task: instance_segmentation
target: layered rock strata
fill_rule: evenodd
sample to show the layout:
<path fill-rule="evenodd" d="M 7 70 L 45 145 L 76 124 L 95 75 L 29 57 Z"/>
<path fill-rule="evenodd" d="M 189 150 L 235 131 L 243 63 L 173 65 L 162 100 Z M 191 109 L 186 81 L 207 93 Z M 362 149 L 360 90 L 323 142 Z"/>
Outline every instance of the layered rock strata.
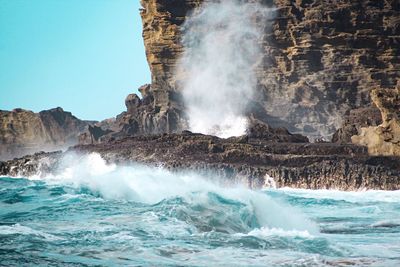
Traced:
<path fill-rule="evenodd" d="M 376 106 L 378 107 L 382 115 L 382 124 L 377 126 L 363 127 L 360 134 L 352 136 L 352 142 L 355 144 L 367 146 L 370 154 L 375 155 L 393 155 L 400 156 L 400 81 L 396 90 L 384 89 L 376 89 L 371 92 L 371 97 Z"/>
<path fill-rule="evenodd" d="M 382 123 L 382 117 L 381 113 L 379 109 L 375 107 L 367 107 L 363 108 L 359 108 L 351 110 L 344 116 L 343 123 L 341 127 L 335 133 L 332 138 L 332 142 L 337 143 L 345 144 L 352 143 L 352 136 L 361 134 L 361 130 L 363 127 L 376 126 Z"/>
<path fill-rule="evenodd" d="M 65 112 L 62 108 L 54 108 L 56 109 L 45 110 L 38 113 L 27 110 L 19 109 L 15 109 L 11 111 L 0 111 L 0 160 L 8 159 L 14 157 L 19 157 L 26 154 L 41 151 L 45 151 L 56 150 L 74 145 L 78 143 L 78 135 L 83 132 L 88 125 L 95 122 L 81 121 L 69 112 Z"/>
<path fill-rule="evenodd" d="M 276 17 L 271 21 L 258 21 L 261 25 L 272 24 L 272 32 L 266 31 L 261 44 L 263 52 L 262 64 L 256 70 L 258 82 L 257 90 L 254 100 L 259 108 L 256 119 L 265 120 L 274 127 L 286 126 L 290 131 L 304 134 L 313 138 L 322 137 L 328 140 L 335 130 L 341 126 L 343 115 L 351 109 L 371 106 L 370 91 L 374 88 L 388 89 L 393 88 L 400 76 L 400 4 L 397 0 L 329 1 L 298 0 L 300 1 L 278 0 L 271 1 L 257 0 L 257 2 L 276 7 Z M 181 43 L 183 26 L 186 18 L 194 8 L 198 8 L 206 1 L 200 0 L 149 0 L 141 2 L 143 7 L 141 13 L 143 24 L 143 34 L 147 58 L 152 75 L 152 83 L 148 91 L 154 98 L 153 106 L 157 115 L 153 116 L 156 121 L 172 110 L 174 114 L 182 114 L 184 110 L 180 95 L 183 88 L 180 88 L 175 71 L 184 48 Z M 173 132 L 176 128 L 165 122 L 160 128 L 166 132 Z M 174 117 L 173 126 L 178 126 Z"/>

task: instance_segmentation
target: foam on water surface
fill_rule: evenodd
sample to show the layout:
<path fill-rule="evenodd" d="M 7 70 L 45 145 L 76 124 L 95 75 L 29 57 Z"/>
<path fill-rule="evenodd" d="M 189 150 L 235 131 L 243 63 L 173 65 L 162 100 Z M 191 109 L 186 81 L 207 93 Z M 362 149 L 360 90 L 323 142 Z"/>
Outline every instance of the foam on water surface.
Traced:
<path fill-rule="evenodd" d="M 0 178 L 0 252 L 2 265 L 17 265 L 27 261 L 40 265 L 52 264 L 121 265 L 177 265 L 207 266 L 212 262 L 218 265 L 255 266 L 264 265 L 266 261 L 275 266 L 299 265 L 314 266 L 350 264 L 366 266 L 396 266 L 400 261 L 400 228 L 399 215 L 400 207 L 399 192 L 368 191 L 364 192 L 346 192 L 319 190 L 269 189 L 261 191 L 254 191 L 238 185 L 228 187 L 215 176 L 206 176 L 188 172 L 173 173 L 163 169 L 138 165 L 126 166 L 108 165 L 97 153 L 82 157 L 72 154 L 64 160 L 60 173 L 52 176 L 27 178 Z"/>

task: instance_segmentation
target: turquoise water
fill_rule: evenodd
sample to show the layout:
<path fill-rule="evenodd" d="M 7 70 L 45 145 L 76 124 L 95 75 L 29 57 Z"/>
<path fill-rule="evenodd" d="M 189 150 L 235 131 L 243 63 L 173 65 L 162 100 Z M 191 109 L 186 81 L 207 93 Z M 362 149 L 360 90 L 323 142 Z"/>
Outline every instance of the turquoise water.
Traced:
<path fill-rule="evenodd" d="M 105 165 L 97 155 L 73 163 L 57 176 L 40 178 L 0 178 L 0 265 L 5 266 L 168 266 L 400 266 L 400 192 L 369 191 L 365 192 L 351 192 L 281 189 L 268 189 L 260 191 L 252 191 L 240 186 L 231 187 L 208 181 L 216 177 L 204 177 L 189 173 L 174 174 L 159 168 L 149 168 L 141 166 L 119 167 Z"/>

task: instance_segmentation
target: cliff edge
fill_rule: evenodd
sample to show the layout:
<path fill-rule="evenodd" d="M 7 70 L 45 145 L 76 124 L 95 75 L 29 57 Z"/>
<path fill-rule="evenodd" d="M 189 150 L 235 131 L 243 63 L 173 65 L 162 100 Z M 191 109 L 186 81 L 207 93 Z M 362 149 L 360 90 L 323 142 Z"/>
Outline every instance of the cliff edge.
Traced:
<path fill-rule="evenodd" d="M 259 25 L 272 24 L 272 30 L 265 31 L 261 45 L 263 53 L 262 64 L 256 69 L 257 83 L 257 92 L 254 96 L 253 103 L 254 110 L 249 110 L 258 119 L 263 120 L 275 127 L 286 127 L 292 132 L 306 135 L 313 139 L 322 138 L 329 140 L 334 132 L 341 127 L 344 115 L 354 109 L 369 107 L 374 104 L 371 97 L 371 91 L 375 88 L 382 90 L 393 90 L 400 76 L 400 2 L 395 0 L 374 1 L 370 0 L 356 1 L 347 0 L 343 1 L 276 0 L 272 1 L 258 0 L 260 4 L 276 8 L 274 17 L 269 21 L 259 21 Z M 188 16 L 197 8 L 210 1 L 196 0 L 148 0 L 142 2 L 143 35 L 146 53 L 152 76 L 152 83 L 148 91 L 153 97 L 153 105 L 161 117 L 173 110 L 174 114 L 181 115 L 184 110 L 181 100 L 182 89 L 176 71 L 177 66 L 184 50 L 182 43 L 182 31 Z M 160 128 L 167 132 L 174 132 L 180 125 L 175 117 Z M 209 88 L 204 88 L 205 94 Z"/>

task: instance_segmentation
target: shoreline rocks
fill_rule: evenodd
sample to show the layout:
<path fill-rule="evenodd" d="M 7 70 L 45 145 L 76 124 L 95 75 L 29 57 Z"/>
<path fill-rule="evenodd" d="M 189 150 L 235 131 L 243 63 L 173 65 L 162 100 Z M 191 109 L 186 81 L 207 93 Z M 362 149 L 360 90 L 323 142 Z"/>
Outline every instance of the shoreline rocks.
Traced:
<path fill-rule="evenodd" d="M 185 132 L 180 134 L 169 134 L 129 137 L 118 140 L 97 144 L 87 145 L 78 145 L 70 148 L 67 152 L 41 153 L 5 162 L 0 162 L 0 175 L 29 175 L 51 173 L 57 172 L 57 167 L 63 156 L 72 153 L 79 155 L 85 155 L 91 153 L 98 153 L 109 163 L 124 165 L 138 163 L 154 166 L 160 166 L 173 171 L 182 171 L 189 170 L 201 173 L 207 173 L 211 172 L 226 179 L 231 182 L 239 181 L 246 184 L 251 188 L 257 189 L 262 188 L 269 183 L 268 177 L 273 177 L 277 187 L 287 187 L 311 189 L 329 189 L 352 190 L 374 189 L 379 190 L 400 190 L 400 157 L 369 156 L 366 148 L 348 144 L 344 145 L 329 143 L 289 143 L 244 137 L 223 139 L 213 136 Z"/>

